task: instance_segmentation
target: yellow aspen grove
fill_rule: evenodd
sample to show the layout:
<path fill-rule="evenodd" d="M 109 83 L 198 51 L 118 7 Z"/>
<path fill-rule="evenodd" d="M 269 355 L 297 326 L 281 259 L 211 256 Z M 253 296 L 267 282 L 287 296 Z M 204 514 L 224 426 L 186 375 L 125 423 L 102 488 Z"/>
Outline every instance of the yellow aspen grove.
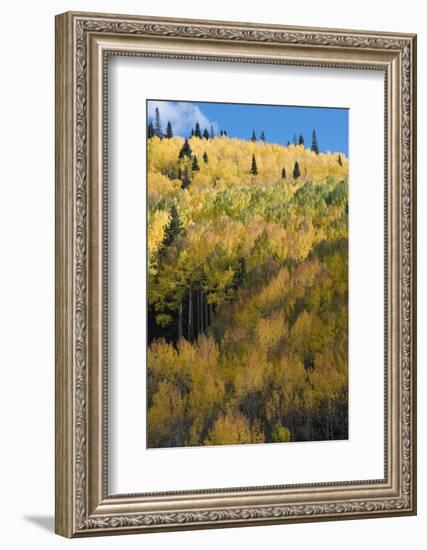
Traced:
<path fill-rule="evenodd" d="M 319 152 L 316 134 L 311 149 L 305 138 L 285 146 L 267 142 L 270 133 L 268 128 L 256 130 L 255 139 L 251 139 L 252 127 L 246 140 L 229 137 L 224 130 L 207 129 L 185 139 L 176 135 L 173 121 L 165 136 L 154 135 L 148 139 L 147 183 L 148 233 L 147 239 L 148 301 L 147 408 L 148 446 L 153 448 L 207 445 L 245 444 L 348 439 L 348 160 L 344 152 Z"/>

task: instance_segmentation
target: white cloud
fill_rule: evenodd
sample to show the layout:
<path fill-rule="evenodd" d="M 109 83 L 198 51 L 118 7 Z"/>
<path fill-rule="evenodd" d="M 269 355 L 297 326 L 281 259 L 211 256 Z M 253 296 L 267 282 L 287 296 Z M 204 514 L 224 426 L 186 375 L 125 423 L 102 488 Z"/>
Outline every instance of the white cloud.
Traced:
<path fill-rule="evenodd" d="M 170 121 L 173 129 L 174 135 L 188 136 L 191 132 L 197 122 L 199 122 L 202 132 L 206 128 L 210 131 L 211 124 L 214 128 L 216 134 L 218 131 L 218 125 L 216 121 L 209 120 L 202 112 L 199 107 L 189 102 L 148 101 L 148 117 L 150 120 L 154 118 L 155 108 L 159 107 L 162 128 L 165 133 L 167 122 Z"/>

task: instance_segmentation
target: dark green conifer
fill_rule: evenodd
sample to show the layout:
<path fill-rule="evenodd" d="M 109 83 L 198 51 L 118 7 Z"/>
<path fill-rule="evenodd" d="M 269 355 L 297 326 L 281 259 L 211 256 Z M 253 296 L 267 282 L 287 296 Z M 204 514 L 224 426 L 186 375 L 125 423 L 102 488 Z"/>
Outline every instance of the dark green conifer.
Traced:
<path fill-rule="evenodd" d="M 256 175 L 258 174 L 257 166 L 255 156 L 253 153 L 252 160 L 252 161 L 250 173 L 255 176 Z"/>
<path fill-rule="evenodd" d="M 253 130 L 251 140 L 252 142 L 256 142 L 257 140 L 255 132 L 255 130 Z"/>
<path fill-rule="evenodd" d="M 301 176 L 299 165 L 297 161 L 295 161 L 293 172 L 293 178 L 296 179 Z"/>
<path fill-rule="evenodd" d="M 312 141 L 311 150 L 316 153 L 317 156 L 319 154 L 319 150 L 317 136 L 315 129 L 313 129 L 312 136 Z"/>
<path fill-rule="evenodd" d="M 203 134 L 203 138 L 207 140 L 209 139 L 209 133 L 207 129 L 205 127 Z"/>
<path fill-rule="evenodd" d="M 282 179 L 286 179 L 286 172 L 285 167 L 283 167 L 281 173 L 281 177 Z"/>
<path fill-rule="evenodd" d="M 173 131 L 172 126 L 170 121 L 168 121 L 167 124 L 166 134 L 166 138 L 170 139 L 173 138 Z"/>
<path fill-rule="evenodd" d="M 188 188 L 191 182 L 187 166 L 185 166 L 181 177 L 181 188 L 184 189 Z"/>
<path fill-rule="evenodd" d="M 196 155 L 193 156 L 192 165 L 192 171 L 195 172 L 200 170 L 197 157 Z"/>
<path fill-rule="evenodd" d="M 155 133 L 154 126 L 152 122 L 150 122 L 147 129 L 147 138 L 150 139 L 153 137 L 154 137 Z"/>
<path fill-rule="evenodd" d="M 206 164 L 208 163 L 208 156 L 206 150 L 203 155 L 203 159 Z"/>
<path fill-rule="evenodd" d="M 183 159 L 186 155 L 189 159 L 192 155 L 192 151 L 187 138 L 186 138 L 183 145 L 180 150 L 178 155 L 178 159 Z"/>
<path fill-rule="evenodd" d="M 155 109 L 155 116 L 154 129 L 155 135 L 161 139 L 163 136 L 163 131 L 162 133 L 160 114 L 159 109 L 157 106 Z"/>
<path fill-rule="evenodd" d="M 176 205 L 172 204 L 170 212 L 170 220 L 164 236 L 163 243 L 164 246 L 170 246 L 174 240 L 176 236 L 180 233 L 181 229 L 181 224 L 178 211 Z"/>

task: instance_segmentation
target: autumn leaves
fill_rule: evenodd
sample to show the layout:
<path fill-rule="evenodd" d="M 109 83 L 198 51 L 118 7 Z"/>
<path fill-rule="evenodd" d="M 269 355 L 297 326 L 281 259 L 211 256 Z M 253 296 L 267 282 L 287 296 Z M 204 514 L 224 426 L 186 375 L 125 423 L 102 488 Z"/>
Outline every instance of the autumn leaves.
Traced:
<path fill-rule="evenodd" d="M 301 145 L 284 147 L 272 144 L 231 139 L 223 135 L 214 139 L 151 138 L 148 143 L 148 320 L 149 338 L 148 361 L 148 446 L 155 447 L 271 442 L 347 438 L 347 168 L 347 159 L 341 154 L 317 154 Z M 287 179 L 286 174 L 293 174 L 296 162 L 300 171 L 299 177 Z M 190 182 L 183 186 L 185 170 Z"/>

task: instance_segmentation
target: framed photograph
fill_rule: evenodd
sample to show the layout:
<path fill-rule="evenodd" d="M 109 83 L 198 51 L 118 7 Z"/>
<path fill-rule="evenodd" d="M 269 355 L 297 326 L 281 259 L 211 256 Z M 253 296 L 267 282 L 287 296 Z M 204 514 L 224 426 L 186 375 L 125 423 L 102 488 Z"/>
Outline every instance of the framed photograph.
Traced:
<path fill-rule="evenodd" d="M 56 533 L 68 537 L 406 515 L 416 514 L 416 267 L 415 196 L 416 36 L 409 34 L 324 29 L 67 12 L 56 17 Z"/>

